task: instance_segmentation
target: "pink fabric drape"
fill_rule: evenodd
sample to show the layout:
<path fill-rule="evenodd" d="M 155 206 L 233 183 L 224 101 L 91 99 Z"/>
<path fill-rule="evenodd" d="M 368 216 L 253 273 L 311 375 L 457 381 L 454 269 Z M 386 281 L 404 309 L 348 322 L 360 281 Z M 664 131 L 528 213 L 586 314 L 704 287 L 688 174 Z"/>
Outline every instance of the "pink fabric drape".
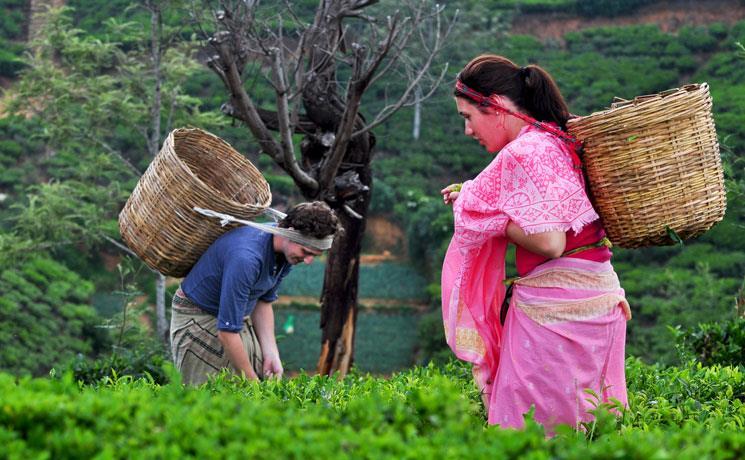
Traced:
<path fill-rule="evenodd" d="M 491 396 L 488 411 L 489 423 L 518 429 L 524 425 L 523 415 L 535 406 L 535 420 L 543 424 L 551 435 L 554 425 L 561 423 L 575 426 L 592 418 L 588 411 L 596 404 L 615 398 L 625 406 L 627 400 L 624 365 L 626 320 L 630 318 L 629 307 L 611 263 L 574 258 L 560 258 L 546 262 L 516 282 L 501 342 L 501 360 L 493 384 L 489 386 Z M 586 392 L 588 388 L 600 397 L 597 402 Z"/>
<path fill-rule="evenodd" d="M 586 194 L 581 172 L 573 166 L 570 148 L 562 141 L 540 129 L 528 125 L 522 129 L 517 138 L 502 149 L 496 157 L 475 179 L 465 182 L 453 206 L 455 231 L 444 261 L 441 280 L 443 317 L 447 342 L 457 357 L 474 364 L 474 376 L 480 388 L 486 388 L 493 384 L 500 361 L 500 348 L 503 331 L 499 323 L 499 308 L 504 297 L 504 258 L 507 242 L 505 235 L 507 223 L 513 221 L 529 234 L 550 231 L 580 231 L 582 227 L 598 218 Z"/>

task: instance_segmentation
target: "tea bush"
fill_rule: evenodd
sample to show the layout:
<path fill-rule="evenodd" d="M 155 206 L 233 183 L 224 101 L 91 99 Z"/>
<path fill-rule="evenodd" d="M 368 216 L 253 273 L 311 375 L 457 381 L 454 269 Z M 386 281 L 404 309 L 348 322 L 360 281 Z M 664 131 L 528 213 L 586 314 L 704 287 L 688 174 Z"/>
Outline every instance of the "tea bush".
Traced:
<path fill-rule="evenodd" d="M 364 265 L 360 266 L 359 297 L 364 298 L 373 298 L 407 300 L 426 300 L 425 288 L 426 283 L 423 277 L 412 268 L 403 264 L 386 262 L 373 265 Z M 309 265 L 297 265 L 284 280 L 280 287 L 280 294 L 296 296 L 320 296 L 325 266 L 323 262 L 317 261 Z"/>
<path fill-rule="evenodd" d="M 21 374 L 43 375 L 54 365 L 72 358 L 78 354 L 94 355 L 107 345 L 107 335 L 97 327 L 98 321 L 95 312 L 87 303 L 92 291 L 92 284 L 52 259 L 37 256 L 21 264 L 5 267 L 0 271 L 0 334 L 0 370 Z"/>
<path fill-rule="evenodd" d="M 701 323 L 697 326 L 682 330 L 678 328 L 674 330 L 677 346 L 684 357 L 693 358 L 705 365 L 717 364 L 722 365 L 745 366 L 745 317 L 739 317 L 729 321 Z"/>
<path fill-rule="evenodd" d="M 420 343 L 416 334 L 420 315 L 409 307 L 396 308 L 386 307 L 362 308 L 358 311 L 357 324 L 355 335 L 355 367 L 367 372 L 389 373 L 406 368 L 414 364 L 415 354 Z M 275 329 L 278 339 L 278 345 L 286 370 L 312 370 L 317 366 L 319 347 L 321 342 L 320 313 L 318 306 L 304 307 L 292 303 L 289 307 L 278 306 L 275 310 Z M 283 328 L 291 316 L 294 324 L 292 334 L 288 334 Z M 439 327 L 442 331 L 441 321 Z"/>
<path fill-rule="evenodd" d="M 440 458 L 667 458 L 741 458 L 745 453 L 743 374 L 738 368 L 690 366 L 682 368 L 649 367 L 636 360 L 629 360 L 630 407 L 619 421 L 601 409 L 596 423 L 585 434 L 562 428 L 555 438 L 546 440 L 543 428 L 528 419 L 525 431 L 504 430 L 484 424 L 484 415 L 467 366 L 452 362 L 443 367 L 418 367 L 385 379 L 353 374 L 342 380 L 302 375 L 292 379 L 254 383 L 221 376 L 199 388 L 182 388 L 175 373 L 171 384 L 165 386 L 125 377 L 97 387 L 81 386 L 68 375 L 60 379 L 29 379 L 0 374 L 0 392 L 4 397 L 0 407 L 0 440 L 3 458 L 56 458 L 60 459 L 101 458 Z"/>

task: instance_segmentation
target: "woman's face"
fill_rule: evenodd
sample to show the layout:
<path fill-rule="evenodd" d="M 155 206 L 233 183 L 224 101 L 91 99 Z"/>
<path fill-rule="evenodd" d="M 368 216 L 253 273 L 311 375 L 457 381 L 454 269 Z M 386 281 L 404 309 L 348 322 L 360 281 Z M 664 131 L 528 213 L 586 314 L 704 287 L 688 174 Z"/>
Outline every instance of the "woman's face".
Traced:
<path fill-rule="evenodd" d="M 455 97 L 456 103 L 459 114 L 465 119 L 465 127 L 464 134 L 476 140 L 490 153 L 498 153 L 509 141 L 508 134 L 505 128 L 505 115 L 490 107 L 482 108 L 461 97 Z"/>

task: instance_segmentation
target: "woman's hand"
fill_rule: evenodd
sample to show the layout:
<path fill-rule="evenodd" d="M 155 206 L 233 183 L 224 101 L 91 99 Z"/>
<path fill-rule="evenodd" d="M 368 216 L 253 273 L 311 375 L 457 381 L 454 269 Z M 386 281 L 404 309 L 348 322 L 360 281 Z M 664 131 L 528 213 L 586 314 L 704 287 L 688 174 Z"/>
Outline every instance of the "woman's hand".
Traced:
<path fill-rule="evenodd" d="M 458 198 L 462 184 L 452 184 L 442 189 L 440 193 L 443 195 L 443 200 L 445 204 L 451 204 Z"/>

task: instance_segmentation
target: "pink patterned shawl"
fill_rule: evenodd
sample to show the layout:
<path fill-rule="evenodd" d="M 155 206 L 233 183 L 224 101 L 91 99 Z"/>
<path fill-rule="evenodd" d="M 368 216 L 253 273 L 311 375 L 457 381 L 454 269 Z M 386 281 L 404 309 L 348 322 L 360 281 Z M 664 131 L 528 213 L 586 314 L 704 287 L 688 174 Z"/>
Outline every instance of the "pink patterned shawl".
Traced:
<path fill-rule="evenodd" d="M 484 388 L 493 381 L 498 366 L 501 331 L 499 309 L 504 297 L 504 261 L 507 243 L 506 228 L 510 220 L 516 223 L 528 234 L 550 231 L 580 231 L 583 226 L 599 218 L 586 195 L 581 171 L 573 167 L 572 154 L 568 145 L 554 136 L 531 125 L 526 125 L 515 139 L 501 150 L 496 157 L 475 179 L 465 182 L 453 206 L 455 230 L 443 264 L 441 284 L 443 317 L 447 343 L 458 358 L 473 363 L 474 376 L 480 388 Z"/>

